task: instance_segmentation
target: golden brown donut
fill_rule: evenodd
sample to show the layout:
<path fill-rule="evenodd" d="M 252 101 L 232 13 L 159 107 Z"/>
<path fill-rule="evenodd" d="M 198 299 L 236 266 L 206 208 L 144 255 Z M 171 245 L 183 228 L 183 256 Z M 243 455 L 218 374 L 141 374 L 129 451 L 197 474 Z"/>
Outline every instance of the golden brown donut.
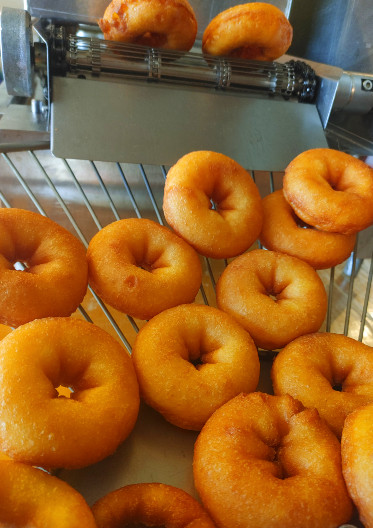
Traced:
<path fill-rule="evenodd" d="M 213 522 L 200 504 L 191 496 L 181 489 L 168 485 L 157 483 L 144 483 L 125 486 L 112 492 L 99 500 L 93 505 L 92 509 L 98 528 L 122 528 L 136 524 L 148 526 L 163 526 L 167 528 L 214 528 Z"/>
<path fill-rule="evenodd" d="M 353 251 L 357 235 L 345 235 L 318 230 L 304 224 L 296 215 L 284 197 L 281 189 L 265 197 L 262 202 L 264 214 L 263 226 L 260 235 L 260 241 L 266 249 L 285 253 L 301 259 L 316 269 L 324 269 L 332 267 L 345 261 Z"/>
<path fill-rule="evenodd" d="M 80 494 L 63 481 L 39 469 L 12 461 L 0 461 L 0 526 L 6 528 L 22 528 L 26 527 L 39 528 L 97 528 L 93 515 L 88 505 Z"/>
<path fill-rule="evenodd" d="M 212 307 L 194 304 L 180 306 L 166 311 L 156 316 L 142 328 L 137 336 L 133 349 L 132 356 L 140 387 L 140 392 L 145 401 L 159 412 L 170 422 L 182 428 L 199 430 L 216 409 L 231 398 L 243 391 L 250 392 L 256 389 L 259 378 L 259 362 L 257 350 L 252 340 L 245 330 L 230 316 Z"/>
<path fill-rule="evenodd" d="M 0 324 L 0 340 L 2 339 L 12 331 L 12 328 L 8 326 Z"/>
<path fill-rule="evenodd" d="M 373 486 L 373 405 L 371 404 L 366 406 L 359 408 L 353 412 L 346 418 L 343 429 L 341 442 L 342 458 L 342 469 L 347 488 L 351 497 L 358 509 L 361 521 L 366 528 L 373 528 L 373 496 L 372 492 Z"/>
<path fill-rule="evenodd" d="M 118 41 L 160 48 L 187 51 L 192 48 L 197 34 L 197 22 L 193 9 L 187 0 L 112 0 L 106 9 L 103 18 L 98 22 L 106 40 Z"/>
<path fill-rule="evenodd" d="M 18 326 L 37 318 L 52 316 L 69 316 L 75 311 L 84 297 L 87 289 L 87 263 L 84 247 L 76 237 L 53 221 L 39 214 L 24 210 L 0 208 L 0 323 L 12 326 Z M 13 266 L 17 261 L 27 265 L 27 269 L 23 271 L 16 270 Z"/>
<path fill-rule="evenodd" d="M 283 347 L 298 336 L 317 331 L 320 327 L 325 317 L 327 309 L 327 296 L 322 282 L 314 269 L 306 263 L 294 257 L 276 252 L 261 250 L 253 250 L 237 258 L 228 265 L 221 276 L 217 284 L 217 301 L 219 308 L 233 316 L 249 333 L 258 347 L 271 350 Z"/>
<path fill-rule="evenodd" d="M 318 333 L 300 337 L 288 345 L 279 353 L 274 362 L 271 375 L 275 394 L 289 394 L 302 402 L 304 406 L 317 408 L 321 417 L 323 417 L 337 436 L 340 437 L 346 416 L 357 408 L 373 401 L 373 348 L 343 335 L 330 333 Z"/>
<path fill-rule="evenodd" d="M 202 40 L 202 49 L 204 53 L 219 56 L 230 56 L 253 60 L 272 61 L 283 55 L 289 48 L 292 40 L 293 30 L 291 25 L 281 10 L 270 4 L 259 2 L 253 2 L 232 7 L 218 14 L 209 24 L 205 30 Z"/>
<path fill-rule="evenodd" d="M 139 404 L 138 385 L 130 356 L 110 335 L 93 324 L 71 318 L 50 318 L 31 322 L 15 330 L 0 342 L 0 370 L 3 377 L 0 386 L 0 449 L 15 460 L 42 467 L 54 468 L 58 467 L 73 468 L 82 467 L 99 461 L 115 451 L 118 446 L 130 433 L 137 419 Z M 60 385 L 71 387 L 73 391 L 70 398 L 58 396 L 56 389 Z"/>
<path fill-rule="evenodd" d="M 248 172 L 232 159 L 222 154 L 208 151 L 196 151 L 183 156 L 168 172 L 165 186 L 163 208 L 166 220 L 177 233 L 194 247 L 200 254 L 214 258 L 224 258 L 233 257 L 247 250 L 257 238 L 261 230 L 263 213 L 259 191 Z M 212 203 L 216 204 L 214 209 Z"/>
<path fill-rule="evenodd" d="M 141 319 L 149 319 L 165 309 L 184 303 L 193 302 L 201 284 L 202 270 L 198 255 L 189 245 L 167 228 L 147 219 L 131 218 L 115 222 L 105 227 L 94 236 L 90 242 L 87 254 L 89 266 L 89 281 L 94 290 L 110 305 L 122 312 Z"/>
<path fill-rule="evenodd" d="M 203 428 L 195 445 L 193 466 L 195 485 L 203 504 L 217 526 L 227 528 L 315 528 L 336 527 L 350 519 L 352 508 L 342 475 L 340 444 L 315 409 L 304 409 L 300 403 L 289 396 L 272 396 L 261 393 L 253 393 L 248 395 L 242 394 L 233 399 L 216 411 Z"/>
<path fill-rule="evenodd" d="M 320 148 L 306 151 L 295 158 L 286 169 L 283 184 L 284 196 L 295 212 L 303 221 L 321 230 L 335 232 L 349 235 L 364 229 L 373 223 L 373 169 L 362 161 L 348 154 L 331 149 Z"/>

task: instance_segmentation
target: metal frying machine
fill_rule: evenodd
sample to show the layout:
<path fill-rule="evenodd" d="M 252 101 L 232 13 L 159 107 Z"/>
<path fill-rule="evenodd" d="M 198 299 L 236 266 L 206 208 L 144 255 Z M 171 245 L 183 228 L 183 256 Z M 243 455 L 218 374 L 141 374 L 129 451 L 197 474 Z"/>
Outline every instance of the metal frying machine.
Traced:
<path fill-rule="evenodd" d="M 110 221 L 129 216 L 146 216 L 163 223 L 162 194 L 167 168 L 184 154 L 194 150 L 215 150 L 232 157 L 251 172 L 264 195 L 281 186 L 281 172 L 296 155 L 307 149 L 330 146 L 360 157 L 373 157 L 373 11 L 370 0 L 346 3 L 342 0 L 315 0 L 306 6 L 301 0 L 280 0 L 271 2 L 282 9 L 293 24 L 294 38 L 289 54 L 272 63 L 205 57 L 201 52 L 200 40 L 204 29 L 214 15 L 239 2 L 218 0 L 192 0 L 199 26 L 196 44 L 190 52 L 182 53 L 104 41 L 96 24 L 108 2 L 104 0 L 25 0 L 24 9 L 3 8 L 1 16 L 1 46 L 3 82 L 0 86 L 0 205 L 7 207 L 22 206 L 49 216 L 75 233 L 86 246 L 95 232 Z M 84 471 L 62 472 L 61 476 L 75 486 L 91 502 L 117 485 L 149 479 L 149 475 L 159 474 L 164 481 L 194 493 L 190 462 L 195 433 L 178 431 L 163 422 L 149 409 L 142 409 L 142 417 L 132 437 L 115 457 Z M 325 281 L 330 295 L 325 330 L 345 333 L 372 345 L 371 287 L 373 266 L 368 267 L 367 278 L 359 294 L 354 289 L 358 256 L 372 258 L 372 235 L 368 232 L 362 234 L 351 260 L 352 267 L 347 278 L 344 270 L 331 270 Z M 78 315 L 97 323 L 119 338 L 129 351 L 141 323 L 107 308 L 91 289 Z M 198 301 L 214 305 L 214 286 L 224 264 L 204 259 L 204 279 Z M 335 294 L 343 287 L 348 291 L 341 329 L 334 326 L 342 316 L 336 312 Z M 262 386 L 270 365 L 264 357 Z M 143 467 L 144 452 L 148 454 L 147 468 Z M 359 321 L 351 328 L 354 311 Z M 149 423 L 155 432 L 149 442 Z"/>

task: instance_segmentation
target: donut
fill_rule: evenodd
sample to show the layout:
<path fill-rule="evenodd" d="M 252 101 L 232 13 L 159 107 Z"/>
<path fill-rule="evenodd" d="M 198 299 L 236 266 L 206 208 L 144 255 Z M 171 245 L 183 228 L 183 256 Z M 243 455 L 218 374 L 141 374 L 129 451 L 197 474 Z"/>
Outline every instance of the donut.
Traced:
<path fill-rule="evenodd" d="M 303 221 L 321 230 L 351 235 L 368 227 L 373 223 L 373 169 L 362 161 L 348 154 L 331 149 L 321 148 L 306 151 L 297 156 L 286 168 L 283 183 L 284 196 L 295 212 Z"/>
<path fill-rule="evenodd" d="M 203 305 L 192 304 L 179 306 L 168 310 L 156 316 L 141 329 L 136 338 L 132 353 L 132 357 L 140 388 L 140 393 L 145 402 L 162 414 L 166 420 L 179 427 L 186 429 L 199 430 L 215 410 L 231 398 L 243 391 L 250 392 L 256 389 L 259 379 L 259 362 L 257 350 L 250 336 L 233 318 L 215 308 Z"/>
<path fill-rule="evenodd" d="M 265 61 L 273 61 L 286 53 L 292 41 L 293 30 L 291 25 L 281 10 L 270 4 L 259 2 L 254 2 L 232 7 L 218 14 L 205 29 L 202 40 L 202 49 L 204 53 L 217 56 L 230 56 L 245 59 Z"/>
<path fill-rule="evenodd" d="M 263 226 L 259 238 L 263 246 L 268 249 L 288 254 L 303 260 L 316 269 L 326 269 L 337 265 L 345 261 L 350 255 L 354 248 L 356 238 L 356 234 L 346 235 L 322 231 L 304 224 L 296 215 L 284 197 L 282 190 L 278 190 L 265 197 L 262 202 L 264 214 Z"/>
<path fill-rule="evenodd" d="M 254 250 L 234 259 L 226 268 L 219 279 L 216 287 L 218 307 L 233 316 L 249 333 L 258 347 L 271 350 L 283 347 L 298 336 L 319 330 L 327 312 L 327 297 L 325 289 L 321 280 L 314 269 L 308 264 L 297 258 L 281 253 L 263 250 Z"/>
<path fill-rule="evenodd" d="M 215 258 L 227 258 L 236 256 L 248 249 L 257 238 L 261 230 L 263 213 L 260 194 L 250 175 L 236 162 L 223 154 L 207 151 L 196 151 L 183 156 L 168 172 L 165 185 L 163 207 L 166 220 L 176 233 L 188 242 L 203 256 Z"/>
<path fill-rule="evenodd" d="M 358 510 L 361 521 L 366 528 L 373 528 L 373 497 L 372 493 L 373 485 L 373 405 L 371 404 L 366 406 L 359 408 L 347 416 L 344 424 L 341 441 L 342 461 L 342 468 L 345 481 L 350 495 Z"/>
<path fill-rule="evenodd" d="M 33 321 L 18 328 L 0 342 L 0 369 L 2 376 L 0 387 L 0 450 L 15 460 L 44 468 L 80 468 L 99 461 L 115 451 L 118 446 L 130 433 L 136 421 L 139 407 L 139 394 L 137 380 L 129 354 L 107 333 L 91 323 L 71 318 L 50 318 Z M 61 385 L 72 388 L 71 398 L 58 396 L 56 388 Z"/>
<path fill-rule="evenodd" d="M 338 440 L 314 409 L 304 409 L 301 403 L 289 396 L 273 396 L 263 393 L 239 394 L 216 411 L 204 426 L 195 444 L 193 466 L 195 486 L 204 506 L 217 526 L 227 528 L 315 528 L 336 527 L 349 520 L 352 512 L 352 505 L 347 493 L 341 470 L 341 452 Z"/>
<path fill-rule="evenodd" d="M 46 527 L 61 528 L 97 528 L 93 515 L 88 505 L 80 494 L 63 481 L 39 469 L 12 461 L 0 461 L 0 527 L 25 527 L 42 528 Z"/>
<path fill-rule="evenodd" d="M 194 498 L 184 491 L 172 486 L 159 483 L 143 483 L 125 486 L 110 493 L 96 502 L 91 508 L 98 528 L 122 528 L 139 524 L 147 526 L 163 526 L 167 528 L 214 528 L 213 522 L 200 504 Z"/>
<path fill-rule="evenodd" d="M 149 319 L 164 310 L 179 304 L 193 302 L 201 284 L 202 270 L 198 255 L 189 245 L 167 228 L 147 219 L 131 218 L 115 222 L 105 227 L 94 236 L 90 242 L 87 253 L 89 269 L 89 281 L 92 287 L 105 302 L 122 312 L 140 319 Z"/>
<path fill-rule="evenodd" d="M 76 237 L 53 221 L 37 213 L 19 209 L 0 208 L 0 323 L 16 327 L 38 318 L 71 315 L 77 308 L 84 297 L 87 289 L 87 265 L 85 248 Z M 13 265 L 19 261 L 26 265 L 25 271 L 16 270 Z"/>
<path fill-rule="evenodd" d="M 187 0 L 112 0 L 106 9 L 103 17 L 98 23 L 106 40 L 118 41 L 166 49 L 189 51 L 193 46 L 197 32 L 197 21 L 193 9 Z"/>
<path fill-rule="evenodd" d="M 8 326 L 0 324 L 0 340 L 2 339 L 12 331 L 12 328 Z"/>
<path fill-rule="evenodd" d="M 336 435 L 340 438 L 346 416 L 360 406 L 373 402 L 373 348 L 353 339 L 340 334 L 326 333 L 317 333 L 303 336 L 290 343 L 279 353 L 274 362 L 271 374 L 275 394 L 289 394 L 302 402 L 305 407 L 316 407 L 320 415 L 324 418 Z"/>

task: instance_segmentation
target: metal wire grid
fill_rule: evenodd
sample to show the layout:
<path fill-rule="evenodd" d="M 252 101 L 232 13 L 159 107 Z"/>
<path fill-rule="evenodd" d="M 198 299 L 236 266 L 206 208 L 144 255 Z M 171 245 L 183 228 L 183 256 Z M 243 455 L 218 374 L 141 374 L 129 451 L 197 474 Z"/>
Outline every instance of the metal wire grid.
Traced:
<path fill-rule="evenodd" d="M 58 222 L 75 234 L 86 247 L 94 233 L 113 221 L 128 217 L 149 217 L 164 225 L 165 221 L 162 210 L 163 187 L 167 172 L 167 167 L 138 166 L 115 163 L 98 163 L 91 161 L 58 160 L 52 157 L 49 151 L 26 151 L 19 153 L 3 153 L 0 163 L 0 205 L 7 207 L 20 207 L 33 210 Z M 109 331 L 117 336 L 130 353 L 135 335 L 144 322 L 135 320 L 129 316 L 125 316 L 106 306 L 90 287 L 88 292 L 104 318 L 95 316 L 97 310 L 92 307 L 92 301 L 84 300 L 77 315 L 102 326 L 109 326 Z M 215 305 L 215 296 L 214 292 L 217 279 L 228 262 L 203 258 L 202 263 L 204 272 L 202 285 L 196 301 L 209 305 Z M 364 331 L 367 319 L 373 272 L 373 254 L 372 256 L 360 313 L 360 324 L 357 339 L 364 342 Z M 334 331 L 332 318 L 334 297 L 336 286 L 336 269 L 332 268 L 324 280 L 328 293 L 328 309 L 325 324 L 325 331 Z M 268 194 L 281 186 L 282 175 L 270 173 L 256 173 L 250 172 L 263 194 Z M 352 256 L 352 266 L 349 281 L 343 333 L 348 336 L 354 292 L 356 257 L 355 251 Z M 271 353 L 263 352 L 264 357 L 271 357 Z M 87 230 L 88 223 L 93 225 Z"/>

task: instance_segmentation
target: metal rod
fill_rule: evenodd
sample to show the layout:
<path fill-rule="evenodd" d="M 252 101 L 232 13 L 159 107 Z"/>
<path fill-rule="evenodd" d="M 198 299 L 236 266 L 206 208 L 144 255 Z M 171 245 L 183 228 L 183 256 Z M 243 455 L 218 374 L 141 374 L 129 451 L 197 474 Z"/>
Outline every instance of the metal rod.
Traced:
<path fill-rule="evenodd" d="M 373 249 L 372 252 L 369 271 L 366 290 L 361 318 L 361 322 L 358 340 L 362 341 L 364 334 L 365 324 L 366 324 L 368 304 L 370 295 L 371 288 L 373 275 Z"/>

